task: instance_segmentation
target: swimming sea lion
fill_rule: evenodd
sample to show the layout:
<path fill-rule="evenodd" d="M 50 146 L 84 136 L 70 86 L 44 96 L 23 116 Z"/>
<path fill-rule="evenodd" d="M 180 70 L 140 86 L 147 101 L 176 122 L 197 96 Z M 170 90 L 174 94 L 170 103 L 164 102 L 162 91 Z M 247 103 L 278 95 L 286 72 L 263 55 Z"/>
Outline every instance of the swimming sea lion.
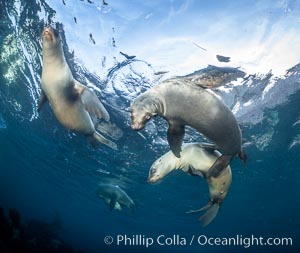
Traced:
<path fill-rule="evenodd" d="M 230 60 L 231 57 L 224 56 L 220 55 L 216 55 L 216 57 L 218 60 L 218 61 L 227 63 L 231 61 Z"/>
<path fill-rule="evenodd" d="M 135 204 L 133 200 L 129 197 L 125 191 L 121 189 L 118 185 L 115 185 L 104 183 L 101 184 L 100 183 L 96 193 L 98 197 L 102 198 L 109 206 L 110 210 L 116 209 L 117 210 L 122 210 L 122 208 L 126 206 L 128 208 L 134 213 L 135 209 Z"/>
<path fill-rule="evenodd" d="M 185 80 L 190 81 L 202 87 L 203 88 L 216 88 L 222 86 L 245 76 L 247 74 L 238 68 L 228 67 L 219 67 L 211 65 L 208 65 L 208 67 L 194 72 L 188 75 L 180 77 L 176 77 Z"/>
<path fill-rule="evenodd" d="M 178 158 L 170 151 L 159 158 L 153 163 L 149 171 L 148 182 L 154 183 L 161 179 L 174 170 L 181 169 L 186 172 L 193 175 L 202 175 L 205 177 L 208 170 L 211 166 L 221 154 L 217 150 L 213 151 L 204 147 L 201 143 L 192 143 L 194 144 L 189 144 L 183 147 L 180 158 Z M 208 225 L 216 216 L 228 192 L 232 180 L 231 169 L 228 165 L 217 178 L 214 177 L 206 178 L 209 188 L 210 199 L 207 205 L 198 210 L 192 210 L 187 213 L 193 213 L 202 211 L 206 211 L 204 215 L 200 217 L 200 219 L 204 226 Z"/>
<path fill-rule="evenodd" d="M 176 157 L 180 157 L 181 147 L 185 131 L 185 125 L 191 126 L 204 135 L 216 144 L 216 148 L 220 150 L 222 154 L 211 167 L 206 174 L 208 177 L 212 176 L 216 177 L 230 162 L 233 156 L 238 155 L 246 163 L 246 156 L 242 149 L 242 143 L 241 132 L 237 122 L 233 114 L 227 106 L 218 98 L 214 94 L 207 90 L 202 88 L 190 81 L 178 79 L 171 79 L 165 81 L 142 94 L 135 99 L 131 105 L 131 128 L 137 131 L 143 129 L 146 123 L 153 117 L 158 115 L 166 119 L 169 124 L 167 135 L 168 142 L 172 151 Z"/>
<path fill-rule="evenodd" d="M 83 134 L 96 140 L 114 149 L 117 149 L 117 145 L 99 134 L 95 129 L 93 121 L 94 118 L 101 118 L 108 122 L 110 118 L 108 113 L 94 92 L 74 79 L 64 56 L 61 39 L 57 30 L 49 26 L 44 28 L 42 35 L 43 52 L 42 86 L 41 84 L 42 91 L 38 107 L 38 112 L 45 102 L 49 100 L 54 113 L 59 122 L 65 127 L 79 133 Z"/>

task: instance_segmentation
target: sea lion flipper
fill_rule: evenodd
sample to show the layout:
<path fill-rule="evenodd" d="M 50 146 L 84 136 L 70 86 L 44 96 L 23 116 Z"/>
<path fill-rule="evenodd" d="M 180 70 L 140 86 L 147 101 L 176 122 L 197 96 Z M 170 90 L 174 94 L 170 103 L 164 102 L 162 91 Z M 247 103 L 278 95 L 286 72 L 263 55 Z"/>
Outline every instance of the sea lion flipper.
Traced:
<path fill-rule="evenodd" d="M 247 155 L 243 149 L 241 149 L 241 150 L 238 155 L 238 157 L 242 160 L 244 167 L 246 165 L 247 157 Z"/>
<path fill-rule="evenodd" d="M 102 133 L 111 138 L 115 140 L 119 140 L 123 135 L 123 131 L 113 123 L 104 121 L 102 121 L 95 124 L 95 128 L 98 132 Z"/>
<path fill-rule="evenodd" d="M 48 100 L 47 96 L 46 95 L 43 90 L 42 90 L 38 103 L 38 108 L 37 110 L 39 113 L 42 107 Z"/>
<path fill-rule="evenodd" d="M 223 155 L 219 157 L 209 169 L 206 174 L 207 179 L 208 178 L 213 177 L 218 177 L 223 170 L 228 166 L 232 158 L 232 156 L 230 155 Z"/>
<path fill-rule="evenodd" d="M 169 127 L 167 133 L 167 138 L 170 148 L 175 156 L 179 158 L 180 157 L 181 147 L 183 139 L 185 132 L 185 126 L 183 125 L 176 125 L 169 123 Z"/>
<path fill-rule="evenodd" d="M 78 92 L 80 96 L 81 101 L 85 108 L 90 114 L 90 115 L 95 117 L 102 118 L 107 121 L 109 121 L 110 118 L 108 113 L 107 111 L 94 92 L 89 89 L 89 88 L 76 85 L 76 82 L 75 84 L 75 88 L 78 89 Z"/>
<path fill-rule="evenodd" d="M 220 204 L 216 203 L 214 203 L 214 204 L 210 206 L 203 216 L 202 216 L 198 219 L 202 222 L 202 226 L 204 227 L 211 223 L 212 221 L 217 215 L 220 208 Z"/>
<path fill-rule="evenodd" d="M 111 212 L 115 207 L 116 205 L 116 198 L 114 197 L 112 198 L 111 199 L 109 204 L 109 208 Z"/>
<path fill-rule="evenodd" d="M 202 211 L 206 211 L 199 219 L 202 223 L 203 227 L 207 226 L 217 215 L 220 208 L 220 204 L 218 203 L 214 203 L 211 201 L 209 201 L 205 206 L 199 209 L 195 210 L 191 210 L 185 213 L 197 213 Z"/>
<path fill-rule="evenodd" d="M 199 146 L 204 149 L 208 151 L 216 151 L 214 150 L 218 149 L 217 145 L 210 143 L 203 142 L 199 143 Z"/>
<path fill-rule="evenodd" d="M 193 176 L 197 176 L 204 177 L 203 173 L 199 170 L 195 169 L 192 165 L 189 165 L 188 168 L 188 173 Z"/>
<path fill-rule="evenodd" d="M 104 144 L 109 147 L 115 150 L 119 150 L 118 149 L 117 145 L 113 142 L 109 140 L 103 136 L 99 133 L 95 131 L 93 135 L 93 138 L 97 141 Z"/>
<path fill-rule="evenodd" d="M 188 214 L 193 213 L 197 213 L 199 212 L 208 210 L 213 204 L 212 201 L 209 201 L 206 205 L 201 208 L 193 210 L 190 210 L 186 212 Z"/>
<path fill-rule="evenodd" d="M 129 205 L 129 207 L 132 213 L 136 213 L 135 212 L 136 207 L 134 203 L 133 203 Z"/>

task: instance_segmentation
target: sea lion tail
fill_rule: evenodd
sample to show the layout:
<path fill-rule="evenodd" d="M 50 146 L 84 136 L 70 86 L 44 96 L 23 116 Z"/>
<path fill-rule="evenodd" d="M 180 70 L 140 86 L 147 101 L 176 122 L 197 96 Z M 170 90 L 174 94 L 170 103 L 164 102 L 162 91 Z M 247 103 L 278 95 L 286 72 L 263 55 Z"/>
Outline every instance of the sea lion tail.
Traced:
<path fill-rule="evenodd" d="M 95 140 L 106 145 L 107 146 L 115 150 L 119 150 L 118 149 L 117 145 L 113 142 L 107 139 L 102 135 L 99 133 L 95 131 L 92 136 L 94 140 Z"/>
<path fill-rule="evenodd" d="M 204 215 L 203 215 L 198 219 L 202 222 L 202 226 L 204 227 L 211 223 L 211 222 L 217 215 L 220 208 L 220 204 L 219 203 L 215 203 L 211 205 L 207 210 Z"/>

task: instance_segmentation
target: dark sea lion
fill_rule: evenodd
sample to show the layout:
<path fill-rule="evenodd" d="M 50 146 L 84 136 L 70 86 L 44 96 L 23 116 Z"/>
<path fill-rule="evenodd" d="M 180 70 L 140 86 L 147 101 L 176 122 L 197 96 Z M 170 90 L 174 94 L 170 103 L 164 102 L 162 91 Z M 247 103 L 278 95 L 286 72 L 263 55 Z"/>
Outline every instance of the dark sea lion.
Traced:
<path fill-rule="evenodd" d="M 99 185 L 96 193 L 98 197 L 104 199 L 105 203 L 109 205 L 110 210 L 116 209 L 122 211 L 123 207 L 127 207 L 128 208 L 134 213 L 135 209 L 135 204 L 133 200 L 128 196 L 128 194 L 117 185 L 110 184 L 106 183 L 99 184 Z"/>
<path fill-rule="evenodd" d="M 209 65 L 209 66 L 203 69 L 194 72 L 188 75 L 180 77 L 176 77 L 185 80 L 190 81 L 202 87 L 203 88 L 216 88 L 222 86 L 245 76 L 247 74 L 238 68 L 228 67 L 219 67 L 211 65 Z"/>
<path fill-rule="evenodd" d="M 42 33 L 43 49 L 43 58 L 42 81 L 42 91 L 38 107 L 39 112 L 44 103 L 48 100 L 57 119 L 63 126 L 76 132 L 87 136 L 108 146 L 113 149 L 117 149 L 117 145 L 104 137 L 99 133 L 95 129 L 93 120 L 97 118 L 109 121 L 110 118 L 108 113 L 94 92 L 74 79 L 63 53 L 62 42 L 58 31 L 50 26 L 46 26 Z"/>
<path fill-rule="evenodd" d="M 216 177 L 230 162 L 233 156 L 238 155 L 245 163 L 246 157 L 242 149 L 242 141 L 241 132 L 237 122 L 233 114 L 225 104 L 210 91 L 202 88 L 190 81 L 179 79 L 171 79 L 165 81 L 142 94 L 135 99 L 131 106 L 131 128 L 136 131 L 143 129 L 146 123 L 154 116 L 158 115 L 166 119 L 169 124 L 167 135 L 168 142 L 172 151 L 176 157 L 180 157 L 181 147 L 185 131 L 185 125 L 193 127 L 216 144 L 216 148 L 220 150 L 222 154 L 211 167 L 206 174 L 208 177 L 212 176 Z"/>
<path fill-rule="evenodd" d="M 227 63 L 230 62 L 230 57 L 228 57 L 220 55 L 216 55 L 216 57 L 218 60 L 218 61 Z"/>
<path fill-rule="evenodd" d="M 148 182 L 150 183 L 154 183 L 163 178 L 175 169 L 180 169 L 189 174 L 201 176 L 205 176 L 208 170 L 211 166 L 221 154 L 218 151 L 208 148 L 200 143 L 194 143 L 183 146 L 180 158 L 177 157 L 170 151 L 159 158 L 153 163 L 149 171 Z M 217 215 L 221 205 L 223 202 L 228 192 L 232 179 L 231 169 L 229 164 L 217 178 L 214 177 L 206 178 L 209 188 L 210 199 L 207 205 L 197 210 L 192 210 L 186 213 L 195 213 L 203 211 L 207 211 L 200 218 L 204 226 L 207 226 Z"/>

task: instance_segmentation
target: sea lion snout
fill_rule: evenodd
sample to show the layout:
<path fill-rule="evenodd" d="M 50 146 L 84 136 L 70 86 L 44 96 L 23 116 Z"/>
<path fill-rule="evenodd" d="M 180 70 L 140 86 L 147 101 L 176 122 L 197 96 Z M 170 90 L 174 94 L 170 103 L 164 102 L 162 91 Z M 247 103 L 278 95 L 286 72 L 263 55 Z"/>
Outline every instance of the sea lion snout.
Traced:
<path fill-rule="evenodd" d="M 161 179 L 157 179 L 154 177 L 148 177 L 147 182 L 147 183 L 154 184 L 155 184 L 155 185 L 160 183 L 161 181 Z"/>
<path fill-rule="evenodd" d="M 136 131 L 141 130 L 144 128 L 146 123 L 151 119 L 151 115 L 149 113 L 145 112 L 138 111 L 138 113 L 131 111 L 131 128 Z"/>
<path fill-rule="evenodd" d="M 144 125 L 140 123 L 134 122 L 131 124 L 131 127 L 132 129 L 137 131 L 143 129 L 144 127 Z"/>
<path fill-rule="evenodd" d="M 49 25 L 45 27 L 43 31 L 44 34 L 48 34 L 53 32 L 53 28 Z"/>
<path fill-rule="evenodd" d="M 44 29 L 42 34 L 43 38 L 45 38 L 47 40 L 53 40 L 53 30 L 51 26 L 46 26 Z"/>
<path fill-rule="evenodd" d="M 49 28 L 45 28 L 43 32 L 43 35 L 47 35 L 51 34 L 51 32 Z"/>
<path fill-rule="evenodd" d="M 152 183 L 153 184 L 158 182 L 161 178 L 160 174 L 156 167 L 154 166 L 152 166 L 149 172 L 149 174 L 147 180 L 148 183 Z"/>
<path fill-rule="evenodd" d="M 137 131 L 142 129 L 144 128 L 144 124 L 143 123 L 138 121 L 135 113 L 132 110 L 131 115 L 131 127 L 132 129 Z"/>
<path fill-rule="evenodd" d="M 53 28 L 53 27 L 49 25 L 45 27 L 42 34 L 43 38 L 45 38 L 49 40 L 54 40 L 54 39 L 59 37 L 59 33 L 58 30 Z"/>

